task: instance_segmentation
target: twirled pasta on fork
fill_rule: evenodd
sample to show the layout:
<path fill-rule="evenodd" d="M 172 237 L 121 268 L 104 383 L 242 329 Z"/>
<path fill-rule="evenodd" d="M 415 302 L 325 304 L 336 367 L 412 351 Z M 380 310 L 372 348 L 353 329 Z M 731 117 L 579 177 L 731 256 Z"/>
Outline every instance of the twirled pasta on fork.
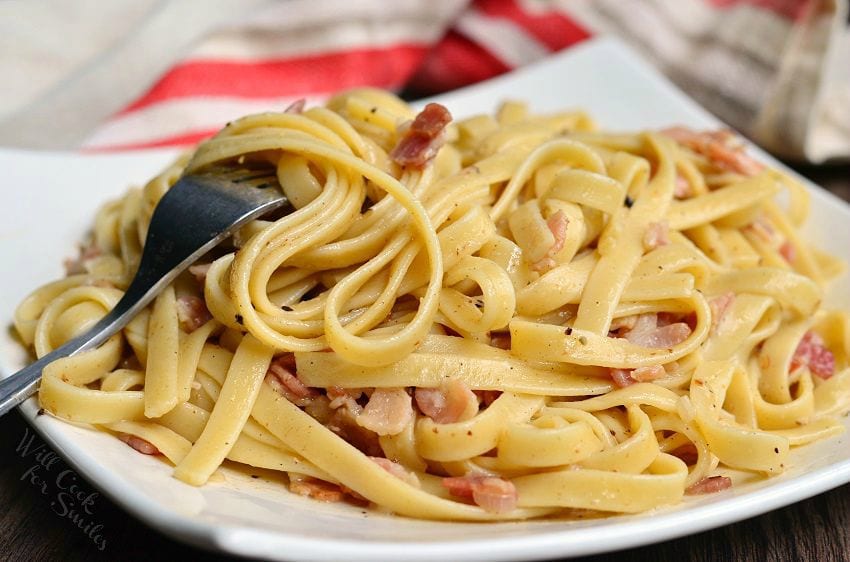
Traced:
<path fill-rule="evenodd" d="M 792 179 L 753 160 L 729 132 L 702 133 L 680 128 L 630 134 L 600 132 L 582 111 L 535 116 L 520 102 L 505 102 L 497 112 L 453 122 L 448 109 L 431 103 L 418 113 L 385 91 L 357 90 L 339 94 L 322 107 L 293 106 L 286 111 L 239 118 L 147 184 L 100 209 L 90 238 L 64 278 L 37 289 L 19 306 L 14 323 L 23 342 L 41 356 L 83 331 L 115 304 L 135 271 L 151 210 L 183 171 L 230 163 L 275 169 L 294 211 L 250 223 L 231 241 L 192 266 L 122 331 L 96 350 L 54 362 L 45 370 L 38 399 L 52 415 L 115 433 L 140 453 L 161 454 L 175 466 L 174 476 L 190 484 L 203 485 L 224 460 L 285 472 L 291 491 L 319 499 L 371 502 L 400 515 L 432 519 L 477 520 L 519 519 L 584 510 L 615 513 L 638 512 L 730 486 L 729 468 L 773 476 L 786 468 L 789 449 L 842 432 L 839 417 L 850 409 L 850 315 L 822 308 L 826 284 L 844 265 L 802 241 L 798 229 L 807 216 L 807 192 Z"/>

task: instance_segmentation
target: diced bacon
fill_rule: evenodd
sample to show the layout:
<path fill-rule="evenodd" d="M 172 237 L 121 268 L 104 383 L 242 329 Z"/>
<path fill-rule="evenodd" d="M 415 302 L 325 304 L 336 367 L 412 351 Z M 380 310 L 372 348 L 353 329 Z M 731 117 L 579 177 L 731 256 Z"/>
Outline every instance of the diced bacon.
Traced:
<path fill-rule="evenodd" d="M 417 388 L 414 393 L 415 401 L 421 412 L 439 424 L 453 423 L 460 420 L 471 404 L 475 404 L 477 410 L 478 401 L 474 393 L 460 380 L 454 379 L 438 388 Z"/>
<path fill-rule="evenodd" d="M 609 369 L 609 373 L 616 387 L 622 388 L 638 382 L 650 382 L 665 377 L 667 373 L 663 366 L 659 365 L 653 365 L 651 366 L 645 366 L 634 369 L 619 369 L 613 368 Z"/>
<path fill-rule="evenodd" d="M 709 300 L 709 306 L 711 314 L 711 329 L 714 330 L 722 321 L 725 315 L 734 302 L 735 300 L 735 294 L 730 291 Z"/>
<path fill-rule="evenodd" d="M 181 326 L 186 332 L 190 333 L 202 326 L 207 322 L 213 318 L 206 306 L 204 299 L 194 295 L 181 295 L 176 300 L 176 305 L 178 320 Z"/>
<path fill-rule="evenodd" d="M 510 333 L 499 333 L 497 334 L 491 334 L 490 345 L 497 348 L 506 350 L 510 350 L 511 346 L 511 337 Z"/>
<path fill-rule="evenodd" d="M 630 374 L 631 378 L 638 382 L 650 382 L 666 376 L 666 372 L 663 366 L 659 365 L 653 365 L 651 366 L 645 366 L 634 369 Z"/>
<path fill-rule="evenodd" d="M 71 259 L 71 258 L 64 260 L 64 266 L 66 270 L 66 275 L 73 275 L 86 273 L 88 271 L 87 267 L 90 262 L 103 254 L 102 250 L 97 246 L 93 244 L 88 245 L 80 248 L 79 256 L 75 259 Z"/>
<path fill-rule="evenodd" d="M 545 271 L 555 266 L 554 256 L 563 249 L 566 238 L 566 230 L 569 222 L 563 211 L 559 210 L 547 219 L 547 225 L 554 238 L 554 242 L 543 257 L 532 265 L 532 269 L 539 271 Z"/>
<path fill-rule="evenodd" d="M 518 499 L 517 490 L 513 483 L 505 479 L 483 475 L 468 475 L 461 477 L 448 477 L 442 479 L 442 485 L 448 489 L 450 494 L 459 498 L 472 499 L 474 503 L 490 513 L 505 513 L 515 509 Z"/>
<path fill-rule="evenodd" d="M 130 434 L 121 433 L 118 436 L 121 440 L 134 449 L 139 452 L 146 455 L 157 455 L 161 454 L 157 447 L 148 441 L 140 437 Z"/>
<path fill-rule="evenodd" d="M 568 224 L 568 220 L 565 214 L 560 210 L 559 210 L 547 219 L 547 225 L 554 238 L 554 242 L 548 252 L 550 256 L 554 256 L 563 248 L 566 236 L 566 229 Z"/>
<path fill-rule="evenodd" d="M 693 194 L 691 186 L 687 179 L 681 175 L 677 175 L 676 178 L 674 188 L 674 197 L 678 199 L 684 199 L 689 197 Z"/>
<path fill-rule="evenodd" d="M 790 264 L 793 264 L 796 260 L 796 248 L 790 241 L 786 240 L 779 248 L 779 252 L 783 259 Z"/>
<path fill-rule="evenodd" d="M 502 395 L 502 391 L 498 390 L 473 390 L 473 392 L 476 396 L 481 404 L 485 407 L 487 407 L 493 403 L 497 399 Z"/>
<path fill-rule="evenodd" d="M 632 384 L 635 384 L 637 381 L 631 377 L 631 370 L 627 369 L 620 369 L 612 368 L 608 370 L 615 385 L 619 388 L 624 388 Z"/>
<path fill-rule="evenodd" d="M 833 353 L 827 348 L 823 339 L 820 335 L 812 331 L 808 331 L 801 340 L 796 349 L 791 361 L 790 369 L 792 372 L 803 366 L 807 366 L 813 374 L 823 379 L 828 379 L 835 373 L 835 358 Z"/>
<path fill-rule="evenodd" d="M 755 175 L 764 169 L 764 165 L 745 153 L 743 145 L 732 132 L 727 130 L 697 132 L 684 127 L 671 127 L 660 132 L 696 152 L 706 157 L 717 167 L 726 170 L 748 176 Z"/>
<path fill-rule="evenodd" d="M 658 317 L 654 314 L 641 314 L 638 318 L 633 328 L 622 335 L 630 342 L 639 346 L 653 348 L 670 348 L 682 342 L 690 335 L 692 330 L 686 322 L 678 322 L 658 327 Z"/>
<path fill-rule="evenodd" d="M 690 495 L 697 495 L 714 493 L 728 489 L 732 487 L 732 482 L 729 477 L 721 476 L 713 476 L 704 478 L 690 486 L 685 490 L 685 494 Z"/>
<path fill-rule="evenodd" d="M 307 386 L 299 379 L 295 373 L 294 356 L 290 353 L 286 353 L 274 359 L 270 365 L 265 380 L 274 390 L 298 406 L 306 406 L 310 401 L 319 396 L 318 391 Z"/>
<path fill-rule="evenodd" d="M 301 98 L 291 103 L 284 111 L 284 113 L 297 114 L 301 114 L 306 106 L 306 98 Z"/>
<path fill-rule="evenodd" d="M 657 222 L 651 222 L 648 226 L 647 230 L 644 235 L 643 242 L 644 247 L 648 250 L 652 250 L 656 248 L 670 244 L 669 231 L 669 224 L 665 221 L 661 221 Z"/>
<path fill-rule="evenodd" d="M 694 465 L 698 460 L 698 449 L 691 443 L 678 447 L 678 448 L 670 452 L 670 454 L 677 457 L 688 465 Z"/>
<path fill-rule="evenodd" d="M 308 497 L 325 502 L 338 502 L 343 500 L 344 496 L 344 492 L 338 485 L 317 479 L 309 478 L 293 478 L 290 482 L 289 488 L 291 492 L 299 495 Z"/>
<path fill-rule="evenodd" d="M 411 396 L 402 388 L 387 389 L 377 388 L 372 392 L 369 401 L 363 409 L 362 413 L 356 417 L 357 424 L 379 435 L 394 435 L 399 433 L 414 419 Z"/>
<path fill-rule="evenodd" d="M 356 402 L 363 394 L 362 390 L 358 389 L 345 389 L 335 386 L 327 388 L 327 396 L 330 400 L 329 406 L 333 409 L 344 407 L 348 408 L 353 413 L 358 414 L 362 411 L 362 407 Z"/>
<path fill-rule="evenodd" d="M 391 159 L 399 165 L 420 168 L 436 156 L 445 141 L 445 127 L 452 121 L 452 116 L 444 106 L 436 103 L 429 103 L 416 117 L 401 137 L 390 153 Z"/>
<path fill-rule="evenodd" d="M 368 457 L 387 472 L 397 478 L 415 487 L 420 487 L 420 483 L 418 478 L 415 473 L 408 471 L 405 467 L 398 463 L 382 457 Z"/>
<path fill-rule="evenodd" d="M 194 276 L 197 281 L 201 284 L 204 284 L 206 279 L 207 274 L 212 264 L 210 263 L 204 263 L 202 264 L 194 264 L 189 266 L 188 270 L 190 274 Z"/>

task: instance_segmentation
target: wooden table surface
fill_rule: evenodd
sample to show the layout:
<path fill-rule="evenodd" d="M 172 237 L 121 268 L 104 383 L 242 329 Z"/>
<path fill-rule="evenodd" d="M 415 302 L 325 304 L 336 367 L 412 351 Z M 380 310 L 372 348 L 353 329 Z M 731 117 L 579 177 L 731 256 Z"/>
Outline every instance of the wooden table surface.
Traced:
<path fill-rule="evenodd" d="M 61 560 L 66 562 L 112 560 L 148 561 L 152 558 L 159 560 L 200 559 L 215 561 L 228 559 L 174 541 L 149 528 L 102 496 L 92 500 L 90 520 L 103 526 L 96 529 L 82 521 L 83 530 L 76 525 L 68 508 L 57 501 L 59 491 L 54 479 L 39 479 L 33 473 L 34 457 L 23 458 L 17 449 L 32 431 L 17 411 L 0 419 L 0 560 Z M 579 559 L 596 562 L 620 560 L 661 562 L 686 560 L 697 561 L 850 561 L 850 485 L 846 485 L 802 502 L 747 520 L 695 535 L 640 548 Z M 826 167 L 803 167 L 798 171 L 850 202 L 850 165 Z M 67 468 L 61 458 L 48 468 L 51 475 L 57 475 Z M 94 492 L 97 488 L 82 480 L 87 491 Z M 42 442 L 36 437 L 33 446 Z"/>

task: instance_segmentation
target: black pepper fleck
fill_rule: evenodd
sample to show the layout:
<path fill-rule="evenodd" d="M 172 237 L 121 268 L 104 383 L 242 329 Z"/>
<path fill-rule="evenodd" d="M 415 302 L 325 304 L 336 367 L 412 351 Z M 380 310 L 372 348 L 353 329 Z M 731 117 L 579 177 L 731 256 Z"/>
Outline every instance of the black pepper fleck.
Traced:
<path fill-rule="evenodd" d="M 235 320 L 237 324 L 243 325 L 244 323 L 244 319 L 242 315 L 238 314 L 235 315 Z"/>
<path fill-rule="evenodd" d="M 633 206 L 634 202 L 634 201 L 630 196 L 626 196 L 625 201 L 624 199 L 624 204 L 627 208 L 631 208 Z"/>

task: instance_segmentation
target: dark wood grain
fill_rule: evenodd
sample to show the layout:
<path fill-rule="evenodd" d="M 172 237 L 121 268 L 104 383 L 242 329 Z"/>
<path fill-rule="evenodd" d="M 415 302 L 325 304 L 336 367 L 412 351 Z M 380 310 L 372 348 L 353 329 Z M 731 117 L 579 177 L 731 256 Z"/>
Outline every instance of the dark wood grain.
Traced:
<path fill-rule="evenodd" d="M 53 480 L 66 466 L 61 459 L 44 471 L 48 491 L 44 494 L 27 473 L 37 463 L 33 456 L 23 458 L 17 449 L 26 434 L 33 432 L 20 415 L 14 412 L 0 419 L 0 560 L 18 560 L 80 562 L 123 560 L 133 561 L 202 559 L 213 562 L 229 558 L 179 543 L 151 529 L 102 496 L 96 497 L 90 509 L 93 513 L 80 526 L 101 524 L 101 541 L 96 542 L 66 516 L 60 516 L 63 507 L 54 505 L 59 491 Z M 687 560 L 698 562 L 721 561 L 796 561 L 839 562 L 850 561 L 850 484 L 787 507 L 754 518 L 706 532 L 650 546 L 580 559 L 588 562 L 629 561 L 676 562 Z M 799 168 L 800 172 L 850 202 L 850 165 Z M 87 491 L 96 492 L 95 487 L 76 476 Z"/>

